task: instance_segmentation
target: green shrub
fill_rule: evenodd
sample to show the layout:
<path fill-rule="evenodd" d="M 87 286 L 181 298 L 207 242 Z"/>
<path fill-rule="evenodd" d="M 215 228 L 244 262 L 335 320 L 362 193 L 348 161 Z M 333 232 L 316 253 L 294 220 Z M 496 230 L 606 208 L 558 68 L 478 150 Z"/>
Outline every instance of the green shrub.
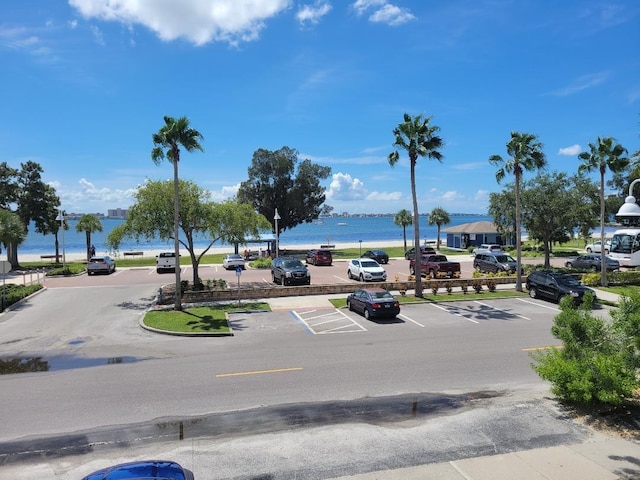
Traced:
<path fill-rule="evenodd" d="M 37 284 L 25 286 L 16 284 L 7 284 L 3 287 L 4 300 L 2 304 L 2 311 L 4 311 L 8 306 L 12 305 L 34 293 L 42 289 L 43 288 L 41 284 Z"/>
<path fill-rule="evenodd" d="M 261 257 L 249 263 L 249 264 L 252 268 L 261 269 L 266 269 L 271 267 L 272 258 L 268 257 Z"/>
<path fill-rule="evenodd" d="M 532 354 L 536 362 L 533 366 L 540 377 L 552 383 L 552 391 L 563 400 L 583 406 L 611 405 L 616 406 L 631 400 L 634 394 L 640 387 L 640 379 L 636 373 L 640 367 L 640 295 L 635 298 L 624 297 L 620 309 L 613 312 L 611 321 L 592 315 L 591 310 L 594 300 L 592 295 L 585 295 L 584 304 L 577 307 L 569 297 L 560 302 L 561 313 L 556 316 L 552 330 L 552 335 L 562 341 L 563 348 Z"/>

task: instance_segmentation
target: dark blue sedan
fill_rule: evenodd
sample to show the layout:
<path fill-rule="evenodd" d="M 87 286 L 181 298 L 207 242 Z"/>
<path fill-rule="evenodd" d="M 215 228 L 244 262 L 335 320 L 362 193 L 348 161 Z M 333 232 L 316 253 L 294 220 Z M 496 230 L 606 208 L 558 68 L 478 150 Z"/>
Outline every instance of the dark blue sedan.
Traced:
<path fill-rule="evenodd" d="M 110 466 L 85 476 L 82 480 L 131 480 L 135 479 L 156 480 L 194 480 L 194 476 L 192 472 L 171 461 L 155 460 L 147 460 L 127 463 Z"/>
<path fill-rule="evenodd" d="M 366 319 L 374 317 L 396 317 L 400 312 L 400 304 L 389 291 L 379 288 L 371 288 L 369 289 L 360 289 L 351 294 L 347 298 L 347 305 L 349 310 L 358 312 L 363 314 Z"/>

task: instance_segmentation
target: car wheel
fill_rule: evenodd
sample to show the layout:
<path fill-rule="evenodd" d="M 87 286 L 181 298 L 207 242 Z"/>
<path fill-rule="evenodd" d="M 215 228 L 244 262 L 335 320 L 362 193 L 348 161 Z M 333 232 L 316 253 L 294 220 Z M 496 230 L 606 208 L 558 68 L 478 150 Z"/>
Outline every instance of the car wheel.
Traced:
<path fill-rule="evenodd" d="M 348 279 L 352 279 L 351 271 L 349 269 L 347 272 Z"/>
<path fill-rule="evenodd" d="M 272 272 L 272 281 L 273 283 L 277 283 L 276 280 L 275 274 Z"/>
<path fill-rule="evenodd" d="M 429 276 L 431 279 L 435 279 L 436 277 L 434 270 L 430 270 L 429 272 Z"/>
<path fill-rule="evenodd" d="M 536 287 L 529 287 L 529 296 L 532 298 L 536 298 L 537 296 L 537 292 L 535 288 Z"/>
<path fill-rule="evenodd" d="M 591 268 L 592 272 L 598 272 L 599 268 L 595 265 L 592 265 Z"/>
<path fill-rule="evenodd" d="M 353 307 L 351 302 L 347 299 L 347 306 L 349 310 L 349 311 L 353 311 Z"/>
<path fill-rule="evenodd" d="M 360 274 L 359 279 L 360 282 L 364 282 L 364 279 L 363 274 Z"/>
<path fill-rule="evenodd" d="M 592 249 L 591 248 L 587 248 L 586 250 L 588 253 L 592 253 Z"/>
<path fill-rule="evenodd" d="M 410 264 L 409 271 L 411 275 L 415 275 L 415 270 L 414 266 L 411 266 Z"/>
<path fill-rule="evenodd" d="M 572 262 L 566 262 L 565 265 L 568 268 L 573 268 L 573 266 Z"/>
<path fill-rule="evenodd" d="M 364 311 L 364 315 L 365 319 L 369 320 L 371 315 L 370 314 L 369 309 L 365 307 Z"/>

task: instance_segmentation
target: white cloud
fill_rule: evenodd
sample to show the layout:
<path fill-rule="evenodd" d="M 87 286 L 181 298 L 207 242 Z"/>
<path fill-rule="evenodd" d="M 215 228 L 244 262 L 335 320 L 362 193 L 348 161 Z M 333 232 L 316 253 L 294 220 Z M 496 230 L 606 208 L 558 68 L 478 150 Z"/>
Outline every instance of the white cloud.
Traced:
<path fill-rule="evenodd" d="M 569 85 L 565 87 L 552 92 L 553 95 L 558 96 L 568 96 L 599 85 L 605 82 L 609 76 L 609 72 L 599 72 L 596 73 L 584 75 L 578 78 Z"/>
<path fill-rule="evenodd" d="M 104 46 L 105 44 L 104 38 L 102 33 L 98 27 L 92 25 L 90 28 L 95 40 L 98 45 Z"/>
<path fill-rule="evenodd" d="M 578 155 L 582 150 L 581 146 L 579 144 L 575 144 L 573 145 L 568 147 L 562 148 L 559 149 L 558 153 L 559 155 L 572 156 Z"/>
<path fill-rule="evenodd" d="M 359 16 L 363 15 L 367 12 L 373 10 L 373 12 L 368 16 L 369 21 L 376 23 L 384 23 L 393 26 L 400 25 L 416 18 L 408 9 L 399 7 L 384 0 L 358 0 L 351 5 L 356 11 Z"/>
<path fill-rule="evenodd" d="M 296 14 L 297 20 L 302 24 L 309 23 L 313 24 L 317 24 L 321 18 L 329 13 L 332 8 L 328 2 L 324 2 L 320 0 L 317 0 L 314 5 L 304 5 L 300 8 Z"/>
<path fill-rule="evenodd" d="M 363 182 L 356 178 L 352 178 L 351 175 L 342 173 L 337 173 L 332 176 L 331 184 L 327 190 L 326 197 L 328 200 L 339 201 L 348 201 L 361 200 L 366 198 L 367 192 Z"/>
<path fill-rule="evenodd" d="M 243 42 L 255 40 L 264 26 L 264 21 L 280 13 L 289 7 L 291 0 L 190 0 L 173 1 L 139 0 L 69 0 L 69 4 L 76 9 L 86 18 L 94 18 L 122 23 L 126 25 L 141 24 L 155 32 L 163 40 L 168 41 L 183 38 L 197 45 L 201 45 L 214 41 L 227 42 L 234 45 Z"/>
<path fill-rule="evenodd" d="M 403 196 L 402 192 L 373 192 L 368 194 L 366 198 L 367 201 L 381 201 L 385 202 L 401 200 Z"/>
<path fill-rule="evenodd" d="M 239 184 L 228 186 L 223 186 L 220 190 L 214 191 L 210 191 L 211 199 L 216 202 L 220 202 L 231 199 L 235 197 L 240 187 L 240 182 Z"/>

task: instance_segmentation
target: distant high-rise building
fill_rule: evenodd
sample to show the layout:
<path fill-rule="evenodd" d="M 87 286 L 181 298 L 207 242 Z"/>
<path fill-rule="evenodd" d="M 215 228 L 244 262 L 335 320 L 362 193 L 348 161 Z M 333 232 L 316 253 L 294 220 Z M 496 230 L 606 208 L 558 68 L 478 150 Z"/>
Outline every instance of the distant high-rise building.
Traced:
<path fill-rule="evenodd" d="M 126 209 L 116 208 L 118 209 L 108 209 L 108 217 L 113 218 L 124 219 L 128 216 L 127 215 L 128 210 Z"/>

